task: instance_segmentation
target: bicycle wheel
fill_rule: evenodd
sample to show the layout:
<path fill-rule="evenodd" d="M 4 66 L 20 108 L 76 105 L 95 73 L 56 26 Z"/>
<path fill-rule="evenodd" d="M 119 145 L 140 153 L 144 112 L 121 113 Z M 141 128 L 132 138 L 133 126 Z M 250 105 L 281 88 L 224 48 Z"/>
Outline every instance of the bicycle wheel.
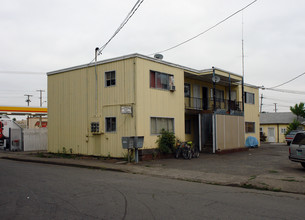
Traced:
<path fill-rule="evenodd" d="M 193 153 L 191 149 L 189 147 L 188 152 L 188 159 L 192 159 Z"/>
<path fill-rule="evenodd" d="M 189 159 L 190 153 L 188 148 L 184 147 L 182 150 L 182 155 L 184 159 Z"/>
<path fill-rule="evenodd" d="M 176 160 L 177 158 L 178 160 L 181 150 L 180 146 L 176 151 L 175 156 Z"/>
<path fill-rule="evenodd" d="M 195 158 L 199 158 L 200 153 L 198 148 L 196 146 L 194 149 L 194 153 L 193 157 Z"/>

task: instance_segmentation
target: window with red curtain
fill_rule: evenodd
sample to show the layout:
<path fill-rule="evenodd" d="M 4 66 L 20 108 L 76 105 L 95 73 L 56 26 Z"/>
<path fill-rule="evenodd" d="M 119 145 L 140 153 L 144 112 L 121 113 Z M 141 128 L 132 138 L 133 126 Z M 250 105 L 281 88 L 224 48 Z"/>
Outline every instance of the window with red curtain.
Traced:
<path fill-rule="evenodd" d="M 152 88 L 156 88 L 155 77 L 155 72 L 154 71 L 150 71 L 150 87 Z"/>

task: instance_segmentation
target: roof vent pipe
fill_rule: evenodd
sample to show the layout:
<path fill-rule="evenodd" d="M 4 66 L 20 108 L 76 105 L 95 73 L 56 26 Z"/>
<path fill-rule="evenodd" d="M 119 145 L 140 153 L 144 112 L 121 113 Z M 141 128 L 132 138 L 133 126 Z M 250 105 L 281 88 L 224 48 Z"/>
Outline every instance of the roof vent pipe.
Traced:
<path fill-rule="evenodd" d="M 97 62 L 97 58 L 99 49 L 97 46 L 95 49 L 95 62 Z"/>

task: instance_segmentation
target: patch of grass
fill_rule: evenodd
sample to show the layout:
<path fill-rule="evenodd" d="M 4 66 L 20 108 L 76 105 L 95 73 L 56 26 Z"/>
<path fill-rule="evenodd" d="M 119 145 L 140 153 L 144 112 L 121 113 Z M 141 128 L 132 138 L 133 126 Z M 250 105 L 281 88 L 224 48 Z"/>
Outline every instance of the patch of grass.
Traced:
<path fill-rule="evenodd" d="M 262 185 L 266 185 L 265 187 L 255 186 L 255 185 L 244 183 L 246 184 L 241 185 L 241 187 L 248 189 L 254 189 L 268 191 L 280 192 L 282 190 L 279 188 L 271 188 L 267 186 L 269 185 L 265 184 Z"/>
<path fill-rule="evenodd" d="M 62 153 L 49 153 L 52 155 L 49 157 L 61 158 L 74 159 L 78 157 L 77 155 Z"/>
<path fill-rule="evenodd" d="M 252 180 L 256 178 L 258 176 L 254 175 L 252 176 L 250 176 L 249 180 Z"/>
<path fill-rule="evenodd" d="M 145 165 L 145 167 L 150 167 L 150 165 Z"/>
<path fill-rule="evenodd" d="M 269 173 L 280 173 L 278 171 L 274 170 L 269 170 Z"/>
<path fill-rule="evenodd" d="M 294 177 L 287 177 L 289 178 L 281 179 L 282 181 L 293 182 L 301 182 L 296 180 L 295 181 Z"/>

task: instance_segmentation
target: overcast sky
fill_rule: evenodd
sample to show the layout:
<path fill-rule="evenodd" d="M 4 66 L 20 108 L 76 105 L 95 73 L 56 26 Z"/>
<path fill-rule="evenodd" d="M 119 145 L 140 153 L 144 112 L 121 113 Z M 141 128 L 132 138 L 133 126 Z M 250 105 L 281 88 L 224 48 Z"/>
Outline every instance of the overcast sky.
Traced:
<path fill-rule="evenodd" d="M 136 2 L 136 0 L 90 0 L 86 1 L 70 0 L 0 0 L 0 25 L 1 29 L 0 42 L 0 105 L 26 106 L 25 94 L 33 95 L 30 106 L 39 106 L 39 89 L 47 90 L 47 81 L 46 72 L 87 63 L 94 59 L 94 48 L 102 46 L 112 35 Z M 259 86 L 272 87 L 287 81 L 305 72 L 305 0 L 259 0 L 243 12 L 244 28 L 245 82 L 251 84 Z M 99 60 L 135 53 L 147 55 L 166 49 L 198 34 L 250 3 L 253 0 L 144 0 L 139 9 L 120 32 L 105 49 Z M 206 69 L 214 66 L 242 75 L 241 55 L 242 47 L 242 13 L 239 13 L 217 27 L 192 41 L 177 48 L 163 53 L 164 60 L 197 69 Z M 292 94 L 279 92 L 261 91 L 266 97 L 263 101 L 263 110 L 273 112 L 275 102 L 279 111 L 288 111 L 290 106 L 305 100 L 305 75 L 278 89 L 302 91 L 303 94 Z M 46 92 L 42 95 L 46 102 Z"/>

